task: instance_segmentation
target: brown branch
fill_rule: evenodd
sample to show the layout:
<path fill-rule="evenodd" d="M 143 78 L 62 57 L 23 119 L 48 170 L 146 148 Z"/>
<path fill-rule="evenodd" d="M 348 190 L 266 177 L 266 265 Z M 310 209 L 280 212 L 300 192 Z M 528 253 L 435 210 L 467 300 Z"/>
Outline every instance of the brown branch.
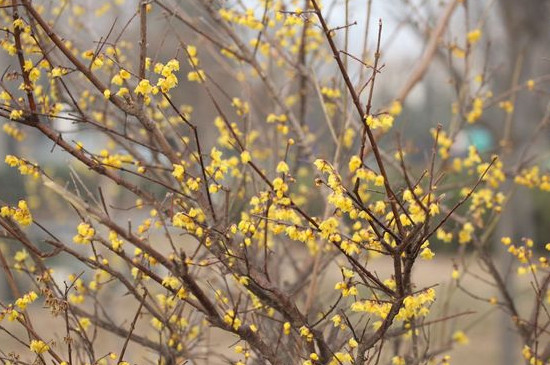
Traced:
<path fill-rule="evenodd" d="M 403 103 L 416 84 L 422 80 L 431 62 L 435 55 L 442 36 L 446 28 L 453 13 L 460 1 L 456 0 L 451 0 L 447 5 L 435 28 L 432 32 L 426 48 L 421 58 L 413 70 L 411 75 L 397 95 L 396 99 L 402 103 Z"/>

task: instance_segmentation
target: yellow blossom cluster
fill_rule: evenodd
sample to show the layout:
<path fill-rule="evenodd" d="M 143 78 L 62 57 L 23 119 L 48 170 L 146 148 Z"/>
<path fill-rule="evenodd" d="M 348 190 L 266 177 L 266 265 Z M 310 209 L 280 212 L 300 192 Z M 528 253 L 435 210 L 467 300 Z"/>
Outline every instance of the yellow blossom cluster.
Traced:
<path fill-rule="evenodd" d="M 78 244 L 87 244 L 91 243 L 91 241 L 95 234 L 95 230 L 90 224 L 82 222 L 77 227 L 77 233 L 78 234 L 73 237 L 73 242 L 77 243 Z"/>
<path fill-rule="evenodd" d="M 149 96 L 149 94 L 153 94 L 154 95 L 158 93 L 158 88 L 151 85 L 150 81 L 146 79 L 142 79 L 135 88 L 134 91 L 135 94 L 145 96 Z"/>
<path fill-rule="evenodd" d="M 243 116 L 249 113 L 250 109 L 248 102 L 242 100 L 236 97 L 234 97 L 231 104 L 235 109 L 237 115 L 242 116 Z"/>
<path fill-rule="evenodd" d="M 514 178 L 514 182 L 519 185 L 525 186 L 529 188 L 538 188 L 543 191 L 550 191 L 550 174 L 541 175 L 539 166 L 534 166 L 529 169 L 524 169 Z"/>
<path fill-rule="evenodd" d="M 101 158 L 101 163 L 107 167 L 116 168 L 121 168 L 124 163 L 133 163 L 133 157 L 128 154 L 111 154 L 106 148 L 100 151 L 99 155 Z"/>
<path fill-rule="evenodd" d="M 280 133 L 284 135 L 288 134 L 289 130 L 289 127 L 287 123 L 288 119 L 288 117 L 284 114 L 278 115 L 272 113 L 268 115 L 266 119 L 267 123 L 271 123 L 276 124 L 277 128 L 277 129 Z"/>
<path fill-rule="evenodd" d="M 403 109 L 401 102 L 397 100 L 394 100 L 390 105 L 388 112 L 389 114 L 395 117 L 401 114 Z"/>
<path fill-rule="evenodd" d="M 38 295 L 33 291 L 32 291 L 22 296 L 24 297 L 19 298 L 15 301 L 15 305 L 21 310 L 25 310 L 29 304 L 33 303 L 38 297 Z"/>
<path fill-rule="evenodd" d="M 394 356 L 391 361 L 392 365 L 406 365 L 406 362 L 404 358 L 400 356 Z"/>
<path fill-rule="evenodd" d="M 445 160 L 449 158 L 449 151 L 453 144 L 453 140 L 448 136 L 446 132 L 441 130 L 439 132 L 435 129 L 431 129 L 430 132 L 433 138 L 436 139 L 437 136 L 437 143 L 439 147 L 439 154 L 442 159 Z"/>
<path fill-rule="evenodd" d="M 243 14 L 235 10 L 222 8 L 219 12 L 220 17 L 224 20 L 250 29 L 258 31 L 264 28 L 262 21 L 258 19 L 254 16 L 254 9 L 247 9 Z"/>
<path fill-rule="evenodd" d="M 180 164 L 173 164 L 173 168 L 172 175 L 173 176 L 180 182 L 184 180 L 185 174 L 185 161 L 181 161 L 183 162 Z"/>
<path fill-rule="evenodd" d="M 330 88 L 325 86 L 321 88 L 321 94 L 325 96 L 330 99 L 337 99 L 341 97 L 341 94 L 340 89 L 334 88 Z"/>
<path fill-rule="evenodd" d="M 429 307 L 435 300 L 435 290 L 431 288 L 418 293 L 420 294 L 407 296 L 403 301 L 403 305 L 396 316 L 396 320 L 405 321 L 415 317 L 426 316 L 429 312 Z M 351 310 L 355 312 L 364 312 L 372 314 L 382 319 L 386 318 L 390 311 L 392 306 L 391 302 L 382 301 L 375 299 L 369 299 L 362 301 L 357 301 L 351 304 Z"/>
<path fill-rule="evenodd" d="M 23 118 L 23 116 L 24 112 L 21 110 L 17 110 L 15 109 L 11 111 L 9 117 L 10 120 L 19 120 Z"/>
<path fill-rule="evenodd" d="M 504 203 L 506 198 L 502 192 L 495 193 L 493 190 L 487 188 L 483 188 L 473 192 L 471 198 L 470 211 L 475 212 L 475 216 L 485 213 L 485 209 L 493 209 L 497 212 L 501 211 L 503 203 Z"/>
<path fill-rule="evenodd" d="M 31 340 L 29 347 L 29 349 L 33 352 L 37 354 L 41 354 L 49 351 L 51 349 L 50 348 L 47 344 L 40 340 Z"/>
<path fill-rule="evenodd" d="M 464 244 L 469 243 L 472 239 L 472 234 L 473 234 L 475 230 L 474 226 L 470 222 L 466 222 L 462 227 L 459 232 L 458 236 L 459 240 L 458 239 L 459 244 Z"/>
<path fill-rule="evenodd" d="M 23 141 L 26 137 L 25 133 L 18 128 L 14 124 L 8 123 L 7 123 L 3 125 L 3 131 L 9 136 L 15 140 L 19 142 Z"/>
<path fill-rule="evenodd" d="M 365 116 L 365 123 L 373 130 L 380 129 L 386 132 L 392 128 L 394 121 L 394 117 L 390 114 L 381 114 L 383 115 L 375 116 L 369 115 Z"/>
<path fill-rule="evenodd" d="M 239 158 L 235 156 L 232 156 L 227 159 L 222 158 L 223 152 L 219 150 L 215 147 L 213 147 L 210 153 L 211 162 L 205 169 L 208 175 L 212 176 L 213 179 L 217 181 L 222 181 L 229 175 L 233 177 L 240 177 L 241 173 L 238 168 L 239 162 Z M 248 151 L 244 151 L 241 155 L 241 162 L 245 164 L 251 161 L 251 157 Z"/>
<path fill-rule="evenodd" d="M 475 29 L 467 33 L 467 39 L 468 43 L 472 45 L 478 42 L 482 35 L 482 31 L 479 29 Z"/>
<path fill-rule="evenodd" d="M 124 69 L 120 69 L 120 71 L 112 77 L 111 82 L 113 84 L 118 86 L 122 86 L 124 82 L 125 81 L 130 79 L 132 77 L 131 76 L 130 72 Z"/>
<path fill-rule="evenodd" d="M 310 109 L 297 119 L 294 113 L 308 99 L 294 84 L 271 93 L 265 109 L 245 92 L 236 98 L 217 87 L 227 100 L 221 107 L 235 111 L 214 119 L 219 135 L 200 145 L 191 120 L 204 123 L 190 105 L 173 105 L 169 93 L 178 86 L 179 60 L 157 62 L 145 58 L 145 76 L 132 71 L 131 43 L 122 41 L 80 51 L 72 40 L 60 40 L 76 58 L 82 60 L 95 88 L 73 93 L 81 115 L 131 141 L 127 154 L 117 153 L 116 142 L 91 156 L 78 141 L 75 148 L 91 170 L 102 166 L 119 169 L 113 175 L 145 192 L 131 209 L 153 209 L 128 227 L 129 232 L 98 220 L 106 229 L 103 234 L 88 217 L 78 225 L 73 241 L 80 244 L 98 243 L 87 261 L 93 269 L 93 279 L 70 276 L 69 304 L 82 304 L 87 296 L 93 299 L 113 280 L 121 258 L 130 266 L 124 273 L 136 288 L 146 282 L 148 290 L 157 285 L 158 292 L 151 292 L 150 323 L 168 347 L 182 353 L 213 323 L 242 337 L 233 347 L 241 365 L 249 363 L 257 350 L 247 338 L 270 339 L 271 332 L 283 337 L 281 346 L 302 341 L 299 364 L 314 365 L 321 363 L 320 344 L 313 338 L 326 336 L 324 328 L 338 334 L 337 343 L 341 345 L 321 361 L 333 365 L 353 364 L 361 341 L 353 332 L 353 322 L 358 318 L 375 319 L 373 327 L 378 330 L 390 315 L 411 337 L 413 320 L 427 316 L 435 299 L 435 289 L 418 289 L 413 282 L 403 284 L 397 268 L 393 276 L 379 278 L 358 270 L 358 265 L 378 256 L 406 265 L 413 260 L 433 260 L 436 254 L 431 228 L 440 242 L 466 244 L 481 241 L 488 217 L 498 216 L 507 198 L 503 186 L 509 172 L 500 160 L 485 162 L 485 156 L 471 145 L 464 156 L 453 144 L 463 122 L 477 123 L 490 103 L 491 94 L 465 94 L 454 110 L 457 124 L 446 131 L 431 129 L 442 164 L 436 158 L 433 171 L 411 171 L 411 182 L 396 177 L 406 152 L 414 163 L 415 145 L 386 154 L 386 145 L 379 145 L 386 168 L 370 154 L 376 146 L 351 150 L 362 127 L 387 133 L 403 110 L 405 99 L 374 107 L 358 126 L 345 119 L 344 91 L 336 78 L 323 74 L 312 83 L 306 70 L 334 56 L 321 46 L 325 35 L 310 1 L 303 10 L 296 1 L 260 0 L 261 7 L 222 7 L 210 12 L 233 39 L 233 32 L 244 32 L 248 37 L 225 46 L 211 38 L 234 70 L 233 79 L 243 86 L 253 78 L 267 84 L 273 70 L 280 71 L 277 87 L 286 79 L 317 87 L 314 102 L 320 104 L 338 145 L 332 163 L 319 158 L 311 165 L 311 151 L 332 158 L 316 146 L 329 134 L 321 128 L 309 129 Z M 65 114 L 63 84 L 83 76 L 69 56 L 49 61 L 35 56 L 41 52 L 26 21 L 15 19 L 0 44 L 9 55 L 23 54 L 22 73 L 31 85 L 21 84 L 17 92 L 0 91 L 0 101 L 12 120 L 2 126 L 5 133 L 20 142 L 26 135 L 16 126 L 32 116 L 25 95 L 30 90 L 46 119 Z M 277 255 L 290 247 L 301 255 L 309 251 L 308 263 L 319 256 L 321 265 L 334 254 L 331 264 L 341 268 L 342 278 L 335 280 L 333 294 L 344 297 L 316 326 L 283 312 L 277 302 L 280 292 L 262 293 L 262 289 L 287 279 L 268 275 L 275 269 L 267 257 Z M 529 238 L 516 245 L 506 236 L 501 240 L 520 265 L 519 274 L 547 268 L 547 258 L 535 256 L 534 242 Z M 189 258 L 154 246 L 152 241 L 166 223 L 165 235 L 192 236 L 197 249 Z M 203 300 L 175 270 L 190 269 L 190 279 L 213 286 L 211 299 L 220 317 L 202 316 Z M 516 184 L 550 192 L 550 176 L 536 166 L 522 171 L 515 179 Z M 187 81 L 201 83 L 208 80 L 194 45 L 185 46 L 188 64 Z M 32 291 L 0 311 L 0 319 L 20 320 L 26 307 L 39 297 Z M 0 213 L 25 227 L 34 222 L 25 200 L 15 207 L 3 206 Z M 467 32 L 465 46 L 449 45 L 455 57 L 465 57 L 482 38 L 481 28 Z M 469 197 L 457 213 L 465 216 L 452 228 L 437 225 L 459 197 Z M 40 177 L 40 167 L 10 154 L 4 161 L 25 175 Z M 34 272 L 28 251 L 20 250 L 11 258 L 15 269 Z M 56 5 L 50 14 L 85 16 L 87 7 L 69 3 L 66 10 Z M 395 365 L 405 365 L 410 359 L 400 348 L 382 360 Z M 55 346 L 37 338 L 29 343 L 30 350 L 41 355 Z M 76 329 L 84 332 L 93 325 L 91 317 L 74 318 Z M 448 172 L 463 184 L 445 197 Z M 466 344 L 469 338 L 460 330 L 451 335 L 455 344 Z M 171 190 L 163 201 L 151 199 L 163 196 L 158 190 L 147 191 L 150 184 Z M 475 70 L 471 78 L 484 87 L 486 74 Z M 104 16 L 113 4 L 94 6 L 96 16 Z M 511 101 L 503 100 L 498 106 L 510 114 L 515 109 Z M 450 277 L 458 281 L 464 271 L 455 263 Z M 217 273 L 220 266 L 225 280 L 208 280 L 207 273 Z M 13 29 L 22 30 L 23 50 L 13 36 Z M 539 361 L 527 347 L 523 356 L 536 365 Z M 128 131 L 117 114 L 132 118 Z M 338 27 L 325 34 L 337 42 Z M 140 176 L 131 176 L 125 164 L 134 166 Z M 533 91 L 536 82 L 530 79 L 523 87 Z M 481 177 L 474 191 L 465 186 Z M 255 268 L 265 259 L 264 272 Z M 448 357 L 440 357 L 440 364 L 448 364 Z M 364 60 L 364 66 L 372 67 L 372 60 Z M 213 73 L 208 84 L 217 85 Z M 48 10 L 38 4 L 39 14 Z"/>
<path fill-rule="evenodd" d="M 352 128 L 347 128 L 344 132 L 343 138 L 342 141 L 345 148 L 349 149 L 352 147 L 356 133 L 354 129 Z"/>
<path fill-rule="evenodd" d="M 466 115 L 466 119 L 468 123 L 472 124 L 479 120 L 481 117 L 483 113 L 484 102 L 482 98 L 478 97 L 475 97 L 472 103 L 472 108 L 468 114 Z"/>
<path fill-rule="evenodd" d="M 227 129 L 227 124 L 225 123 L 223 118 L 218 116 L 214 119 L 214 124 L 217 128 L 220 135 L 217 140 L 218 144 L 222 147 L 227 148 L 232 148 L 234 144 L 234 138 L 233 134 L 240 138 L 244 135 L 239 129 L 236 123 L 230 123 L 231 130 Z M 249 141 L 252 142 L 256 138 L 253 136 L 257 136 L 257 133 L 252 132 L 252 136 L 250 133 L 248 136 Z"/>
<path fill-rule="evenodd" d="M 29 253 L 24 249 L 16 252 L 14 256 L 14 262 L 15 260 L 14 268 L 18 270 L 21 270 L 26 265 L 25 262 L 29 257 Z M 34 271 L 34 267 L 31 267 L 29 271 Z"/>
<path fill-rule="evenodd" d="M 453 237 L 453 233 L 451 232 L 446 232 L 444 229 L 440 228 L 439 228 L 436 233 L 436 235 L 437 239 L 438 239 L 445 243 L 449 243 L 452 241 Z"/>
<path fill-rule="evenodd" d="M 174 215 L 172 219 L 172 223 L 174 227 L 183 228 L 188 232 L 197 236 L 197 237 L 201 237 L 204 232 L 201 224 L 205 221 L 206 217 L 202 210 L 199 208 L 191 208 L 187 213 L 179 212 Z"/>
<path fill-rule="evenodd" d="M 197 55 L 197 51 L 196 47 L 192 45 L 188 45 L 186 48 L 189 63 L 192 67 L 194 69 L 187 74 L 188 81 L 192 82 L 203 83 L 206 79 L 206 75 L 204 70 L 200 69 L 199 66 L 200 62 Z M 178 68 L 179 70 L 179 65 Z"/>
<path fill-rule="evenodd" d="M 15 221 L 22 226 L 28 226 L 32 224 L 33 220 L 31 213 L 25 200 L 19 200 L 17 207 L 2 206 L 0 209 L 0 216 L 5 217 L 10 217 Z"/>
<path fill-rule="evenodd" d="M 510 237 L 501 237 L 501 243 L 507 247 L 507 251 L 517 260 L 520 265 L 517 269 L 518 275 L 523 275 L 530 272 L 535 273 L 538 268 L 546 270 L 549 266 L 548 258 L 544 255 L 539 256 L 537 260 L 535 257 L 534 245 L 535 246 L 533 239 L 528 238 L 522 238 L 521 244 L 512 244 L 512 241 Z M 550 244 L 545 244 L 545 249 L 550 252 Z"/>
<path fill-rule="evenodd" d="M 527 362 L 528 364 L 533 365 L 544 365 L 546 362 L 542 359 L 539 357 L 537 357 L 537 354 L 533 352 L 530 346 L 526 345 L 525 344 L 521 352 L 523 357 Z"/>
<path fill-rule="evenodd" d="M 180 67 L 179 61 L 175 59 L 170 60 L 164 65 L 161 63 L 157 63 L 154 67 L 154 72 L 160 74 L 162 77 L 159 78 L 156 85 L 163 93 L 167 93 L 178 85 L 178 80 L 174 72 L 179 71 Z"/>
<path fill-rule="evenodd" d="M 503 109 L 506 113 L 511 114 L 514 110 L 514 106 L 512 102 L 508 100 L 503 101 L 499 102 L 499 108 Z"/>
<path fill-rule="evenodd" d="M 166 276 L 162 281 L 162 285 L 176 292 L 179 299 L 183 299 L 187 298 L 188 293 L 177 278 L 173 276 Z M 171 307 L 174 305 L 173 300 L 175 299 L 168 299 L 164 296 L 160 296 L 160 299 L 163 299 L 161 303 L 165 306 Z"/>
<path fill-rule="evenodd" d="M 0 322 L 3 321 L 7 316 L 8 321 L 12 322 L 15 321 L 20 318 L 20 313 L 11 305 L 10 305 L 0 311 Z"/>
<path fill-rule="evenodd" d="M 12 155 L 6 155 L 5 159 L 5 163 L 12 167 L 18 167 L 19 172 L 23 175 L 30 175 L 36 178 L 40 177 L 40 170 L 38 166 L 29 162 L 25 160 Z"/>
<path fill-rule="evenodd" d="M 427 216 L 435 216 L 440 213 L 439 204 L 434 194 L 425 194 L 421 186 L 417 185 L 413 190 L 407 189 L 403 190 L 403 200 L 408 204 L 408 214 L 401 213 L 400 218 L 401 223 L 405 226 L 409 226 L 414 223 L 416 224 L 425 222 Z"/>
<path fill-rule="evenodd" d="M 302 326 L 299 330 L 300 336 L 305 338 L 308 342 L 311 342 L 313 339 L 313 334 L 310 329 L 306 326 Z"/>
<path fill-rule="evenodd" d="M 501 160 L 496 157 L 498 156 L 493 156 L 494 162 L 489 169 L 489 163 L 480 163 L 477 167 L 477 171 L 480 176 L 484 175 L 482 180 L 487 182 L 492 188 L 498 188 L 502 182 L 504 182 L 506 178 L 505 174 L 503 170 L 503 164 Z"/>
<path fill-rule="evenodd" d="M 419 255 L 422 259 L 427 260 L 432 260 L 435 255 L 435 254 L 429 247 L 429 241 L 426 241 L 422 244 L 421 249 L 422 249 Z"/>
<path fill-rule="evenodd" d="M 351 354 L 346 352 L 335 352 L 333 356 L 328 364 L 330 365 L 351 364 L 353 363 L 353 358 Z"/>
<path fill-rule="evenodd" d="M 452 337 L 453 341 L 459 344 L 464 345 L 468 344 L 469 343 L 469 339 L 465 333 L 463 331 L 459 330 L 454 333 Z"/>
<path fill-rule="evenodd" d="M 120 251 L 122 250 L 123 240 L 119 238 L 118 234 L 114 231 L 110 230 L 112 231 L 109 231 L 109 235 L 108 238 L 112 245 L 113 250 L 116 251 Z"/>
<path fill-rule="evenodd" d="M 353 296 L 359 295 L 358 294 L 357 288 L 353 285 L 350 284 L 352 278 L 356 275 L 353 271 L 347 268 L 343 267 L 341 269 L 343 277 L 347 280 L 338 282 L 335 286 L 335 290 L 339 290 L 342 291 L 342 295 L 345 297 L 352 295 Z M 334 325 L 337 326 L 336 322 L 341 323 L 341 317 L 334 316 L 333 321 Z"/>
<path fill-rule="evenodd" d="M 223 320 L 226 324 L 230 325 L 234 330 L 238 330 L 241 326 L 243 321 L 239 319 L 236 315 L 234 311 L 235 310 L 228 310 L 224 315 Z"/>

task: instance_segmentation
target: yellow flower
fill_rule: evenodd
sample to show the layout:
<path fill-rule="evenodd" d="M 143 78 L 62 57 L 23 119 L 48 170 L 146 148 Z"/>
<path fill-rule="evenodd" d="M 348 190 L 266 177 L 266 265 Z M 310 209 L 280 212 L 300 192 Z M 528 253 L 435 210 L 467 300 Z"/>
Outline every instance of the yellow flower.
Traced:
<path fill-rule="evenodd" d="M 25 310 L 28 305 L 33 302 L 38 298 L 38 296 L 35 292 L 31 291 L 23 296 L 23 297 L 17 299 L 15 303 L 15 305 L 20 308 L 18 309 Z"/>
<path fill-rule="evenodd" d="M 162 71 L 164 67 L 165 66 L 161 63 L 156 63 L 154 66 L 153 71 L 158 74 L 160 74 Z"/>
<path fill-rule="evenodd" d="M 93 60 L 92 67 L 93 70 L 101 68 L 104 64 L 103 55 L 99 55 Z"/>
<path fill-rule="evenodd" d="M 506 113 L 511 114 L 514 110 L 514 106 L 512 102 L 508 100 L 507 101 L 503 101 L 499 103 L 499 107 L 505 111 Z"/>
<path fill-rule="evenodd" d="M 289 167 L 287 163 L 283 161 L 280 161 L 277 166 L 276 171 L 279 173 L 288 173 L 289 171 Z"/>
<path fill-rule="evenodd" d="M 9 312 L 8 321 L 10 321 L 12 322 L 18 319 L 19 317 L 19 312 L 17 310 L 13 309 L 8 309 Z"/>
<path fill-rule="evenodd" d="M 291 324 L 289 322 L 285 322 L 283 325 L 283 331 L 285 335 L 289 335 L 290 333 L 291 328 Z"/>
<path fill-rule="evenodd" d="M 482 33 L 480 29 L 474 29 L 467 34 L 467 40 L 469 44 L 475 44 L 481 37 Z"/>
<path fill-rule="evenodd" d="M 460 58 L 464 58 L 466 54 L 464 50 L 459 47 L 455 45 L 454 44 L 451 48 L 452 53 L 455 57 Z"/>
<path fill-rule="evenodd" d="M 7 101 L 11 100 L 11 97 L 9 93 L 4 90 L 0 92 L 0 100 Z"/>
<path fill-rule="evenodd" d="M 189 81 L 194 82 L 201 83 L 205 80 L 206 76 L 204 71 L 202 70 L 196 70 L 198 71 L 193 71 L 189 72 L 187 76 Z"/>
<path fill-rule="evenodd" d="M 327 87 L 322 87 L 321 90 L 321 94 L 331 99 L 336 99 L 341 97 L 341 93 L 339 89 L 334 89 Z"/>
<path fill-rule="evenodd" d="M 10 112 L 9 119 L 14 120 L 18 120 L 22 119 L 23 113 L 23 111 L 21 110 L 15 110 L 15 109 Z"/>
<path fill-rule="evenodd" d="M 111 82 L 112 84 L 119 85 L 119 86 L 123 84 L 123 80 L 120 74 L 117 74 L 112 77 Z"/>
<path fill-rule="evenodd" d="M 465 333 L 462 331 L 456 331 L 453 335 L 452 337 L 453 341 L 459 343 L 457 344 L 465 345 L 469 343 L 469 340 Z"/>
<path fill-rule="evenodd" d="M 79 323 L 85 331 L 86 330 L 87 330 L 91 323 L 91 321 L 90 319 L 86 317 L 83 317 L 79 319 Z"/>
<path fill-rule="evenodd" d="M 250 110 L 248 102 L 244 102 L 238 98 L 236 98 L 236 97 L 232 99 L 232 104 L 231 104 L 236 110 L 237 115 L 241 116 L 249 113 Z"/>
<path fill-rule="evenodd" d="M 13 21 L 13 28 L 16 29 L 23 29 L 24 27 L 24 23 L 22 19 L 21 18 L 17 18 L 17 19 Z"/>
<path fill-rule="evenodd" d="M 233 310 L 228 310 L 224 316 L 223 321 L 227 324 L 232 326 L 234 330 L 238 330 L 243 322 L 241 320 L 237 318 Z"/>
<path fill-rule="evenodd" d="M 29 256 L 28 252 L 25 250 L 20 250 L 22 251 L 17 251 L 15 255 L 14 256 L 14 260 L 19 263 L 20 263 L 26 260 Z"/>
<path fill-rule="evenodd" d="M 240 156 L 241 157 L 241 161 L 243 164 L 247 164 L 251 161 L 251 157 L 250 152 L 249 152 L 245 150 L 245 151 L 242 152 Z"/>
<path fill-rule="evenodd" d="M 179 164 L 173 164 L 173 170 L 172 174 L 177 180 L 181 182 L 184 178 L 185 170 L 184 166 Z"/>
<path fill-rule="evenodd" d="M 30 350 L 35 353 L 37 354 L 41 354 L 46 352 L 50 349 L 48 345 L 42 341 L 40 340 L 32 340 L 29 346 Z"/>
<path fill-rule="evenodd" d="M 353 145 L 353 141 L 355 136 L 355 131 L 351 128 L 347 128 L 344 133 L 343 139 L 343 143 L 345 147 L 349 149 Z"/>
<path fill-rule="evenodd" d="M 392 103 L 390 106 L 389 111 L 388 111 L 390 115 L 395 116 L 397 116 L 401 114 L 402 110 L 402 105 L 400 101 L 396 100 L 392 102 Z"/>
<path fill-rule="evenodd" d="M 313 335 L 310 330 L 310 329 L 305 326 L 302 326 L 300 329 L 300 334 L 301 336 L 306 338 L 307 342 L 311 342 L 313 339 Z"/>
<path fill-rule="evenodd" d="M 117 233 L 114 231 L 110 231 L 109 234 L 108 238 L 112 245 L 113 250 L 118 251 L 120 251 L 122 247 L 123 243 L 123 240 L 119 238 Z"/>
<path fill-rule="evenodd" d="M 152 87 L 149 80 L 145 79 L 144 79 L 139 82 L 138 86 L 134 89 L 134 93 L 140 95 L 140 94 L 145 96 L 151 93 L 153 88 Z"/>
<path fill-rule="evenodd" d="M 22 200 L 18 202 L 18 208 L 5 206 L 0 209 L 0 215 L 3 217 L 10 217 L 22 226 L 29 226 L 32 222 L 32 216 L 29 209 L 26 201 Z"/>
<path fill-rule="evenodd" d="M 126 70 L 122 69 L 120 70 L 118 75 L 124 80 L 126 80 L 130 78 L 131 76 L 131 74 Z"/>
<path fill-rule="evenodd" d="M 359 168 L 361 167 L 362 163 L 361 159 L 356 155 L 355 155 L 351 157 L 351 158 L 348 165 L 350 172 L 354 172 Z"/>
<path fill-rule="evenodd" d="M 121 88 L 117 91 L 116 95 L 122 97 L 128 94 L 129 94 L 129 90 L 127 88 L 123 87 L 124 88 Z"/>
<path fill-rule="evenodd" d="M 425 260 L 432 260 L 435 255 L 432 250 L 428 247 L 429 245 L 428 241 L 425 241 L 427 242 L 422 245 L 423 249 L 420 254 L 420 257 L 424 259 Z"/>
<path fill-rule="evenodd" d="M 39 69 L 37 68 L 32 68 L 29 73 L 29 79 L 33 82 L 35 82 L 40 78 L 41 74 Z"/>
<path fill-rule="evenodd" d="M 89 244 L 95 233 L 95 230 L 89 224 L 85 223 L 80 223 L 77 228 L 77 232 L 78 234 L 73 237 L 73 241 L 76 243 L 81 244 Z"/>
<path fill-rule="evenodd" d="M 66 74 L 67 72 L 66 70 L 62 68 L 56 67 L 51 70 L 51 74 L 52 78 L 55 78 L 60 77 Z"/>
<path fill-rule="evenodd" d="M 382 186 L 384 185 L 384 181 L 385 181 L 383 176 L 382 175 L 378 175 L 378 177 L 377 175 L 374 181 L 375 185 L 376 186 Z"/>
<path fill-rule="evenodd" d="M 178 83 L 177 77 L 174 75 L 170 73 L 164 78 L 159 78 L 157 85 L 164 93 L 168 92 L 169 90 L 176 87 Z"/>
<path fill-rule="evenodd" d="M 394 116 L 390 114 L 382 114 L 381 116 L 375 117 L 371 115 L 369 115 L 365 116 L 365 123 L 373 130 L 380 128 L 384 131 L 388 131 L 393 125 L 394 120 Z"/>
<path fill-rule="evenodd" d="M 192 45 L 188 45 L 187 47 L 187 51 L 190 57 L 195 57 L 197 55 L 197 51 L 196 47 Z"/>
<path fill-rule="evenodd" d="M 180 283 L 178 279 L 176 277 L 170 276 L 166 276 L 162 281 L 162 285 L 168 288 L 174 289 L 174 290 L 180 287 Z"/>
<path fill-rule="evenodd" d="M 394 356 L 392 359 L 392 365 L 405 365 L 406 363 L 404 358 L 399 356 Z"/>

